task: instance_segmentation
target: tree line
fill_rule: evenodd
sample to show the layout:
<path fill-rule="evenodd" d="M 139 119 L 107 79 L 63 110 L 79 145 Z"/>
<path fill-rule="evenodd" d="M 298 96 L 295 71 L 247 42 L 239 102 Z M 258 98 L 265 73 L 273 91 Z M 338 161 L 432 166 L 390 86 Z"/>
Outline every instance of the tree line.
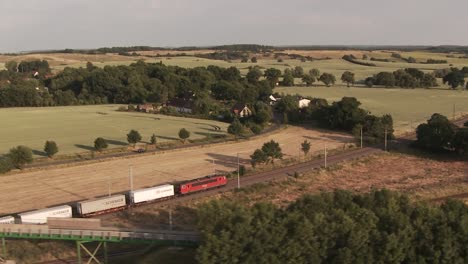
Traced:
<path fill-rule="evenodd" d="M 329 104 L 326 99 L 318 98 L 309 98 L 311 101 L 307 107 L 300 109 L 297 103 L 298 96 L 286 95 L 274 106 L 278 112 L 283 113 L 283 118 L 285 122 L 298 123 L 308 123 L 313 122 L 325 128 L 350 132 L 359 138 L 361 130 L 365 139 L 370 142 L 377 142 L 384 139 L 385 131 L 387 131 L 387 138 L 392 140 L 394 131 L 393 126 L 393 120 L 392 116 L 388 114 L 381 116 L 375 116 L 360 107 L 361 103 L 354 97 L 344 97 L 339 101 Z"/>
<path fill-rule="evenodd" d="M 463 127 L 459 127 L 449 121 L 447 117 L 435 112 L 427 122 L 419 125 L 416 130 L 417 139 L 415 143 L 415 146 L 431 152 L 455 152 L 460 155 L 468 156 L 468 122 L 465 123 Z"/>
<path fill-rule="evenodd" d="M 25 165 L 33 162 L 33 151 L 27 146 L 20 145 L 10 149 L 8 153 L 0 156 L 0 173 L 6 173 L 13 169 L 23 169 Z M 58 144 L 54 141 L 48 139 L 45 143 L 43 150 L 48 158 L 53 158 L 59 151 Z M 142 138 L 141 134 L 136 130 L 133 129 L 126 135 L 128 143 L 135 147 L 136 143 L 140 142 Z M 108 147 L 108 142 L 104 137 L 99 137 L 94 140 L 94 151 L 101 152 Z M 184 144 L 191 134 L 191 132 L 184 128 L 180 128 L 178 135 L 179 137 Z M 153 133 L 149 139 L 151 145 L 155 146 L 157 142 L 157 135 Z M 138 149 L 137 152 L 143 152 L 147 149 Z"/>
<path fill-rule="evenodd" d="M 377 190 L 366 194 L 354 194 L 344 191 L 303 196 L 285 208 L 278 207 L 270 203 L 258 203 L 251 206 L 245 206 L 236 202 L 224 200 L 214 200 L 202 205 L 198 210 L 198 225 L 203 237 L 201 246 L 197 249 L 197 260 L 201 263 L 334 263 L 466 263 L 468 259 L 468 231 L 467 227 L 468 207 L 461 202 L 450 200 L 439 206 L 411 203 L 407 196 L 386 190 Z"/>

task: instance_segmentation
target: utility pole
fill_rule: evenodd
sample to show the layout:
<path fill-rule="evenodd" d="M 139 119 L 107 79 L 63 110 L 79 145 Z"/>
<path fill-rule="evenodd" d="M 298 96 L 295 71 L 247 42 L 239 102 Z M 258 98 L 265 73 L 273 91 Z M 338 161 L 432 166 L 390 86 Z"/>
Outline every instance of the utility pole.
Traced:
<path fill-rule="evenodd" d="M 387 151 L 387 128 L 385 128 L 385 151 Z"/>
<path fill-rule="evenodd" d="M 324 155 L 324 165 L 326 169 L 327 167 L 327 146 L 325 146 Z"/>
<path fill-rule="evenodd" d="M 132 169 L 132 165 L 130 165 L 129 168 L 129 176 L 130 190 L 132 193 L 133 189 L 133 176 Z"/>
<path fill-rule="evenodd" d="M 455 121 L 455 111 L 456 113 L 455 108 L 455 103 L 453 103 L 453 121 Z"/>
<path fill-rule="evenodd" d="M 170 229 L 172 232 L 173 228 L 173 224 L 172 213 L 172 208 L 170 208 L 169 211 L 169 223 Z"/>
<path fill-rule="evenodd" d="M 239 153 L 237 153 L 237 166 L 238 164 L 237 169 L 237 188 L 240 189 L 240 168 L 239 157 Z"/>
<path fill-rule="evenodd" d="M 110 198 L 111 194 L 111 178 L 112 180 L 111 176 L 112 178 L 111 174 L 109 174 L 108 187 L 108 195 Z"/>
<path fill-rule="evenodd" d="M 214 174 L 212 175 L 216 175 L 215 161 L 213 157 L 212 161 Z"/>
<path fill-rule="evenodd" d="M 363 146 L 363 129 L 361 125 L 360 132 L 360 147 L 362 150 Z"/>

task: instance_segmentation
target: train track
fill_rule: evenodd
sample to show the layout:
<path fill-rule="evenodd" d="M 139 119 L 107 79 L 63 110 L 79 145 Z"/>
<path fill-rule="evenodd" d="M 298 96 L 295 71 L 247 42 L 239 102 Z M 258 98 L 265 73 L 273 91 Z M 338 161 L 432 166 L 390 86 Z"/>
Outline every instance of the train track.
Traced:
<path fill-rule="evenodd" d="M 254 174 L 240 178 L 240 186 L 243 187 L 250 186 L 259 183 L 267 182 L 279 179 L 283 179 L 292 176 L 296 173 L 304 173 L 325 166 L 323 158 L 279 168 L 269 171 Z M 334 165 L 341 162 L 356 159 L 370 155 L 384 152 L 384 144 L 379 144 L 373 146 L 360 149 L 355 149 L 329 156 L 327 159 L 327 165 Z M 163 201 L 158 204 L 167 205 L 175 204 L 179 202 L 194 200 L 202 197 L 209 196 L 218 193 L 236 189 L 237 187 L 237 178 L 231 178 L 226 186 L 220 188 L 192 194 L 187 196 L 181 196 L 174 199 Z M 412 140 L 416 139 L 416 133 L 412 133 L 396 139 L 391 142 L 391 146 L 396 145 L 403 145 L 407 146 Z M 468 116 L 466 116 L 453 122 L 456 125 L 461 126 L 468 121 Z M 464 194 L 459 194 L 459 196 L 468 196 L 468 192 Z"/>
<path fill-rule="evenodd" d="M 240 187 L 250 186 L 258 183 L 262 183 L 285 178 L 292 176 L 296 173 L 304 173 L 319 168 L 324 167 L 324 159 L 322 158 L 275 169 L 271 171 L 262 172 L 240 178 Z M 356 159 L 383 152 L 383 145 L 379 144 L 371 147 L 367 147 L 360 149 L 354 149 L 327 157 L 327 165 L 334 165 L 341 162 Z M 180 196 L 173 199 L 157 202 L 161 205 L 170 205 L 185 201 L 189 201 L 227 191 L 233 190 L 238 188 L 237 178 L 231 178 L 228 182 L 228 184 L 220 188 L 192 194 L 187 196 Z M 413 133 L 399 138 L 394 141 L 397 144 L 407 145 L 410 141 L 416 139 L 416 134 Z M 77 261 L 67 260 L 52 260 L 54 261 L 42 262 L 40 264 L 52 264 L 75 263 Z M 113 258 L 124 255 L 137 253 L 137 251 L 128 251 L 109 254 L 109 258 Z M 452 123 L 461 126 L 468 121 L 468 117 L 464 117 Z M 447 197 L 448 198 L 463 198 L 468 197 L 468 193 L 463 193 Z M 437 199 L 433 199 L 433 201 L 438 201 L 444 198 L 439 198 Z M 141 205 L 145 207 L 149 205 Z"/>

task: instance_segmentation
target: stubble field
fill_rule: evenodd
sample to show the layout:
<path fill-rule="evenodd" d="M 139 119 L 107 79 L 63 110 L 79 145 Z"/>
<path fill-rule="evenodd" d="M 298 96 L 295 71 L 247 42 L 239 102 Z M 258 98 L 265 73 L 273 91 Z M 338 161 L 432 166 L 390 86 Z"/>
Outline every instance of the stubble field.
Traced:
<path fill-rule="evenodd" d="M 300 143 L 308 139 L 311 143 L 311 153 L 324 150 L 325 144 L 328 149 L 343 148 L 345 143 L 353 141 L 350 135 L 335 132 L 315 130 L 297 127 L 289 127 L 270 134 L 257 137 L 253 139 L 234 143 L 215 144 L 207 146 L 144 154 L 127 158 L 116 158 L 95 163 L 42 170 L 15 172 L 0 177 L 0 215 L 18 212 L 60 204 L 87 199 L 108 194 L 109 188 L 112 193 L 129 191 L 129 167 L 132 166 L 134 188 L 140 188 L 196 178 L 212 174 L 216 171 L 233 171 L 237 169 L 237 153 L 239 153 L 239 162 L 248 167 L 250 166 L 250 155 L 265 142 L 271 140 L 277 141 L 282 149 L 285 158 L 297 157 L 300 152 Z"/>

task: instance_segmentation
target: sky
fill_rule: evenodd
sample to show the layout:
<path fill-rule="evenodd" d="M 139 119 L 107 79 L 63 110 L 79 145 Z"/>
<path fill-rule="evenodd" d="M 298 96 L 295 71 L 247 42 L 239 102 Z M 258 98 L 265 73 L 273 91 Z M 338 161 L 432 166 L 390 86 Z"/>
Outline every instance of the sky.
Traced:
<path fill-rule="evenodd" d="M 144 45 L 159 47 L 204 46 L 230 44 L 298 45 L 468 45 L 468 0 L 280 0 L 238 0 L 234 1 L 214 0 L 37 0 L 15 1 L 6 0 L 0 2 L 0 52 L 9 52 L 71 48 L 82 49 L 103 47 Z"/>

